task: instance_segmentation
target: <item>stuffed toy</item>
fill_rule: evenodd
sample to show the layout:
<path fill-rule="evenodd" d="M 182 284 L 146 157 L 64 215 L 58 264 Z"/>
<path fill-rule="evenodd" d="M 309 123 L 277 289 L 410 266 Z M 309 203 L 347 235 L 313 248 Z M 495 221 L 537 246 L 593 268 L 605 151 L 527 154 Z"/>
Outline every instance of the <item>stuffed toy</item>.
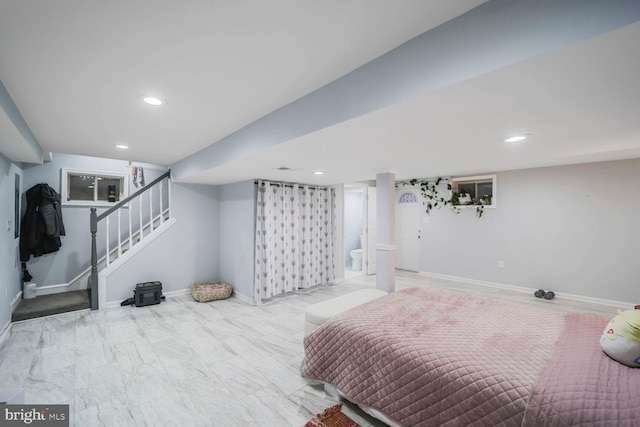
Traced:
<path fill-rule="evenodd" d="M 632 367 L 640 367 L 640 310 L 628 310 L 624 311 L 618 310 L 618 316 L 614 317 L 607 325 L 600 340 L 600 344 L 604 352 L 613 359 L 625 365 Z"/>

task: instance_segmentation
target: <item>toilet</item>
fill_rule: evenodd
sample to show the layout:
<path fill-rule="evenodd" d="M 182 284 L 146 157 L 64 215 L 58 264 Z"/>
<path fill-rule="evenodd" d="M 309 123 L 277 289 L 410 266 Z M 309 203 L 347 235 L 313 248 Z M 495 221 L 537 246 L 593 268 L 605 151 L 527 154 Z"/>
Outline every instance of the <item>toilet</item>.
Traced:
<path fill-rule="evenodd" d="M 361 249 L 355 249 L 350 251 L 350 255 L 352 260 L 351 266 L 351 270 L 357 271 L 362 270 L 362 254 L 363 250 Z"/>
<path fill-rule="evenodd" d="M 352 260 L 351 266 L 351 270 L 354 271 L 358 271 L 362 270 L 362 265 L 363 249 L 361 249 L 363 246 L 363 235 L 360 235 L 360 249 L 355 249 L 350 251 L 350 255 Z"/>

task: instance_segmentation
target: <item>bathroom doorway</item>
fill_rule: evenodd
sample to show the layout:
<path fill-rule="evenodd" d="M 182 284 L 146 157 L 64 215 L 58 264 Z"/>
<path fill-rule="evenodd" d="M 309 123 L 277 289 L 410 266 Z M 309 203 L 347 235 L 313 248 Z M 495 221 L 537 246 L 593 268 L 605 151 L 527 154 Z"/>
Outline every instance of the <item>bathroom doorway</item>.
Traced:
<path fill-rule="evenodd" d="M 363 233 L 366 226 L 364 219 L 365 194 L 366 186 L 360 185 L 345 185 L 344 198 L 344 263 L 345 267 L 344 278 L 347 280 L 365 274 L 363 259 Z"/>

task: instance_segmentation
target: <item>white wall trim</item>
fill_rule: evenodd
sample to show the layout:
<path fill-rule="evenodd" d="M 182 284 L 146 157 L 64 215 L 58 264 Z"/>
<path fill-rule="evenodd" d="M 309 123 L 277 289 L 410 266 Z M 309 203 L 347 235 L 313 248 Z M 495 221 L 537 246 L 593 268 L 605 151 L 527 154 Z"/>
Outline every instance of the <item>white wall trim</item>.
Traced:
<path fill-rule="evenodd" d="M 170 298 L 178 296 L 190 294 L 190 287 L 188 288 L 172 291 L 171 291 L 164 293 L 163 291 L 163 295 L 168 298 Z"/>
<path fill-rule="evenodd" d="M 36 287 L 36 296 L 40 296 L 67 292 L 69 287 L 74 283 L 70 282 L 68 283 L 57 284 L 53 285 L 39 286 Z"/>
<path fill-rule="evenodd" d="M 55 284 L 51 285 L 39 286 L 36 288 L 39 290 L 44 290 L 58 288 L 65 287 L 69 287 L 71 283 L 70 282 L 68 283 Z"/>
<path fill-rule="evenodd" d="M 182 289 L 165 293 L 163 291 L 163 295 L 168 298 L 171 298 L 184 295 L 188 295 L 191 291 L 190 287 L 188 288 Z M 251 299 L 244 295 L 237 293 L 234 290 L 233 296 L 242 302 L 251 305 L 256 305 Z M 109 309 L 119 307 L 122 301 L 110 301 L 106 303 L 106 308 Z"/>
<path fill-rule="evenodd" d="M 109 309 L 115 308 L 120 306 L 121 302 L 122 301 L 110 301 L 105 304 L 104 308 Z M 101 310 L 103 308 L 101 304 L 100 307 Z"/>
<path fill-rule="evenodd" d="M 0 332 L 0 346 L 6 338 L 10 335 L 10 331 L 13 323 L 9 317 L 7 324 L 5 324 Z M 10 304 L 10 311 L 11 315 L 14 312 L 22 298 L 23 291 L 19 291 L 16 295 L 12 300 Z"/>
<path fill-rule="evenodd" d="M 345 281 L 346 280 L 343 276 L 341 277 L 337 277 L 329 283 L 332 285 L 336 285 L 341 283 Z"/>
<path fill-rule="evenodd" d="M 538 288 L 530 288 L 506 284 L 482 281 L 473 279 L 430 272 L 420 271 L 419 274 L 428 277 L 478 285 L 495 289 L 500 289 L 514 291 L 529 295 L 536 291 Z M 554 291 L 557 297 L 569 300 L 591 303 L 592 304 L 612 306 L 617 306 L 623 309 L 634 309 L 634 304 L 626 302 L 605 299 L 566 293 L 556 292 Z"/>
<path fill-rule="evenodd" d="M 250 305 L 255 306 L 256 305 L 254 301 L 250 298 L 242 294 L 238 293 L 234 291 L 233 296 L 242 302 Z"/>
<path fill-rule="evenodd" d="M 23 292 L 24 291 L 19 291 L 13 299 L 12 298 L 11 305 L 11 313 L 13 313 L 17 307 L 22 298 Z"/>
<path fill-rule="evenodd" d="M 110 308 L 114 305 L 110 306 L 108 305 L 110 304 L 106 301 L 107 297 L 108 279 L 108 275 L 102 271 L 98 272 L 98 310 Z"/>
<path fill-rule="evenodd" d="M 377 243 L 376 246 L 376 250 L 387 251 L 395 251 L 397 250 L 397 246 L 395 245 L 391 245 L 379 243 Z"/>
<path fill-rule="evenodd" d="M 7 339 L 10 334 L 11 329 L 12 325 L 11 319 L 9 319 L 0 332 L 0 346 Z"/>
<path fill-rule="evenodd" d="M 163 295 L 167 298 L 171 298 L 188 294 L 190 294 L 190 288 L 184 288 L 186 289 L 182 289 L 168 292 L 164 293 L 163 291 Z M 120 306 L 121 302 L 121 301 L 117 300 L 119 301 L 111 301 L 107 302 L 106 307 L 107 309 L 114 308 Z"/>

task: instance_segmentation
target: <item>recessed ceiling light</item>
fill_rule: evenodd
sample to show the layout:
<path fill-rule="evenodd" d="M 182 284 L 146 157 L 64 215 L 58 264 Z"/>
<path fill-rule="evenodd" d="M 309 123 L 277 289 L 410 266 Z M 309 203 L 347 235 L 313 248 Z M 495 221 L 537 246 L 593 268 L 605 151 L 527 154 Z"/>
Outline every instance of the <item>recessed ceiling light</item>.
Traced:
<path fill-rule="evenodd" d="M 314 174 L 317 175 L 324 175 L 324 172 L 322 171 L 315 171 Z"/>
<path fill-rule="evenodd" d="M 522 141 L 526 139 L 531 135 L 528 134 L 522 134 L 524 135 L 519 135 L 503 139 L 504 142 L 507 143 L 513 143 Z"/>
<path fill-rule="evenodd" d="M 119 144 L 115 145 L 115 148 L 122 150 L 125 150 L 129 148 L 127 145 L 122 144 Z"/>
<path fill-rule="evenodd" d="M 160 106 L 166 104 L 166 100 L 162 98 L 150 96 L 142 96 L 142 100 L 146 103 L 153 106 Z"/>

